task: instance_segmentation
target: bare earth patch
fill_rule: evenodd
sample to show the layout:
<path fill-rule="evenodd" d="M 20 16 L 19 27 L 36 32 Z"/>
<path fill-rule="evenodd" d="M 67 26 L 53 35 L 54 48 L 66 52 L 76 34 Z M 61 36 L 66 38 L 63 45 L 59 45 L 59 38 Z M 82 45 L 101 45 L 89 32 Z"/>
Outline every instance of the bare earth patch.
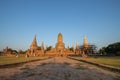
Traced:
<path fill-rule="evenodd" d="M 119 78 L 120 76 L 117 74 L 112 72 L 106 71 L 104 70 L 91 65 L 81 62 L 69 59 L 65 57 L 56 57 L 54 58 L 42 61 L 31 62 L 23 65 L 19 67 L 11 68 L 6 68 L 0 69 L 0 80 L 120 80 Z"/>

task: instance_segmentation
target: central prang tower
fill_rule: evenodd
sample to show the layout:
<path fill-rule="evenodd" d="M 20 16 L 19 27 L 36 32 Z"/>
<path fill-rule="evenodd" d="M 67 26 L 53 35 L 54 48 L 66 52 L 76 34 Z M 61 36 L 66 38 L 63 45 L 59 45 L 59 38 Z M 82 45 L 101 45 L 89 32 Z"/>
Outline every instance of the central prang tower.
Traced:
<path fill-rule="evenodd" d="M 63 41 L 63 37 L 61 33 L 59 33 L 58 36 L 56 46 L 55 48 L 57 49 L 55 50 L 60 52 L 65 50 L 65 45 Z"/>

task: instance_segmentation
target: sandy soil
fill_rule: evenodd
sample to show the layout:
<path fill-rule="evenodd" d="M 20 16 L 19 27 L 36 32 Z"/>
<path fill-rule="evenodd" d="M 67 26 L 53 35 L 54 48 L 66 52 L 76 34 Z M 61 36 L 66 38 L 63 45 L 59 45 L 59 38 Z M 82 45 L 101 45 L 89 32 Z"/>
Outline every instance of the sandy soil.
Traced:
<path fill-rule="evenodd" d="M 12 68 L 6 68 L 0 69 L 0 80 L 119 80 L 120 76 L 118 74 L 101 69 L 96 67 L 92 65 L 91 65 L 81 62 L 69 59 L 65 57 L 56 57 L 54 58 L 42 61 L 39 61 L 27 63 L 21 66 Z"/>

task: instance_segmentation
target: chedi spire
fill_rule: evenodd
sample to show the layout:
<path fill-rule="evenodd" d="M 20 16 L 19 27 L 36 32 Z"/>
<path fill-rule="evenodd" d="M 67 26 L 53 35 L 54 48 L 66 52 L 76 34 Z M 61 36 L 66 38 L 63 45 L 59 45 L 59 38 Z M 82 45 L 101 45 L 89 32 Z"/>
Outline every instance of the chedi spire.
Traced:
<path fill-rule="evenodd" d="M 36 39 L 36 35 L 35 34 L 32 44 L 30 45 L 30 49 L 34 49 L 33 50 L 38 48 Z"/>
<path fill-rule="evenodd" d="M 84 36 L 84 40 L 83 44 L 85 48 L 88 48 L 89 46 L 86 36 Z"/>
<path fill-rule="evenodd" d="M 59 51 L 63 51 L 65 49 L 65 45 L 63 41 L 63 37 L 61 33 L 60 34 L 59 32 L 57 41 L 56 46 L 56 50 Z"/>
<path fill-rule="evenodd" d="M 79 49 L 79 45 L 77 41 L 76 44 L 76 49 Z"/>

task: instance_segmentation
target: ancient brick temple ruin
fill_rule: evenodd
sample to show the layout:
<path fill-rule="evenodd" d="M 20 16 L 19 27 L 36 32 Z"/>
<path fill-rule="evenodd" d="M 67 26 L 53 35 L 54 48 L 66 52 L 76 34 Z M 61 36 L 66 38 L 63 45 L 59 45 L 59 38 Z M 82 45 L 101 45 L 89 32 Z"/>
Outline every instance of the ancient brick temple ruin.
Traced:
<path fill-rule="evenodd" d="M 44 43 L 42 43 L 41 48 L 39 51 L 39 47 L 38 47 L 36 39 L 36 35 L 35 34 L 32 44 L 31 43 L 30 47 L 27 51 L 26 53 L 26 57 L 31 56 L 37 56 L 44 55 Z"/>
<path fill-rule="evenodd" d="M 44 47 L 44 43 L 41 44 L 43 45 L 41 45 L 39 50 L 39 46 L 37 45 L 36 34 L 34 37 L 32 44 L 31 44 L 29 49 L 27 50 L 26 55 L 27 56 L 42 56 L 45 55 L 43 56 L 48 55 L 51 56 L 49 55 L 56 56 L 65 56 L 73 54 L 81 54 L 81 55 L 86 57 L 86 54 L 88 51 L 89 46 L 86 36 L 84 36 L 83 46 L 81 48 L 78 43 L 76 43 L 76 47 L 74 51 L 73 52 L 69 51 L 66 47 L 65 49 L 65 44 L 63 40 L 63 35 L 60 33 L 59 32 L 57 39 L 57 43 L 56 41 L 55 47 L 48 51 L 45 51 Z"/>
<path fill-rule="evenodd" d="M 11 56 L 12 54 L 12 52 L 10 48 L 6 47 L 7 48 L 3 49 L 4 56 Z"/>

